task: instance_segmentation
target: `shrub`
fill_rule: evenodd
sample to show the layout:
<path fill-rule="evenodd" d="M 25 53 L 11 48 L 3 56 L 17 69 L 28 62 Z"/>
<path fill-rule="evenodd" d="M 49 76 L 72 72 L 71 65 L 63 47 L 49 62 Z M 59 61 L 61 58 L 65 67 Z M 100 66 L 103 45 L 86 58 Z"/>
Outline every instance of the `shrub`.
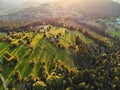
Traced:
<path fill-rule="evenodd" d="M 24 44 L 24 41 L 20 39 L 18 42 L 20 44 Z"/>
<path fill-rule="evenodd" d="M 18 81 L 16 82 L 20 82 L 22 79 L 22 78 L 21 74 L 19 70 L 16 70 L 14 76 L 14 78 Z"/>
<path fill-rule="evenodd" d="M 20 58 L 16 55 L 14 56 L 13 57 L 10 61 L 12 63 L 14 64 L 12 65 L 16 65 L 18 63 L 19 59 Z"/>
<path fill-rule="evenodd" d="M 32 67 L 34 67 L 34 66 L 36 62 L 33 58 L 32 60 L 29 61 L 29 65 Z"/>
<path fill-rule="evenodd" d="M 17 47 L 18 45 L 18 43 L 11 43 L 10 45 L 10 49 L 13 49 Z"/>
<path fill-rule="evenodd" d="M 7 58 L 10 58 L 11 56 L 11 54 L 10 53 L 6 51 L 4 56 Z"/>
<path fill-rule="evenodd" d="M 63 84 L 62 77 L 61 75 L 56 75 L 56 73 L 53 74 L 53 73 L 46 78 L 46 82 L 50 87 L 55 88 L 60 88 L 62 85 Z"/>
<path fill-rule="evenodd" d="M 33 89 L 34 90 L 48 90 L 46 88 L 46 84 L 45 83 L 41 81 L 38 81 L 36 82 L 32 85 Z"/>

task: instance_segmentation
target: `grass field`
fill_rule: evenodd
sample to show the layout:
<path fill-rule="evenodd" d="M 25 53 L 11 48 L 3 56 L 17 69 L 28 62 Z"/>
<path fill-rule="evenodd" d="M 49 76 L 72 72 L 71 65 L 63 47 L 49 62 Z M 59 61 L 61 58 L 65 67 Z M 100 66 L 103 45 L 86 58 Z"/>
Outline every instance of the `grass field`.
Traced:
<path fill-rule="evenodd" d="M 106 31 L 113 37 L 119 37 L 120 39 L 120 31 Z"/>
<path fill-rule="evenodd" d="M 6 51 L 9 51 L 12 56 L 17 55 L 19 56 L 20 60 L 16 65 L 15 67 L 5 67 L 2 65 L 0 65 L 0 68 L 2 68 L 2 73 L 7 83 L 11 78 L 17 68 L 20 72 L 23 78 L 29 76 L 27 75 L 34 74 L 35 76 L 39 76 L 38 75 L 39 70 L 37 69 L 40 65 L 41 60 L 46 62 L 46 66 L 48 70 L 51 70 L 51 64 L 53 59 L 60 60 L 61 60 L 66 64 L 71 67 L 74 67 L 74 65 L 71 57 L 70 56 L 71 52 L 67 49 L 69 47 L 69 43 L 70 45 L 74 45 L 75 43 L 75 35 L 79 35 L 82 41 L 86 43 L 93 43 L 93 41 L 86 37 L 81 33 L 76 31 L 70 31 L 68 29 L 66 33 L 65 30 L 67 29 L 61 28 L 52 27 L 49 33 L 57 35 L 58 33 L 62 33 L 62 38 L 60 38 L 60 43 L 64 45 L 67 48 L 65 49 L 61 49 L 56 46 L 57 43 L 52 43 L 48 40 L 43 37 L 43 33 L 38 33 L 34 36 L 36 37 L 32 37 L 32 40 L 30 44 L 33 48 L 32 50 L 27 48 L 27 46 L 23 44 L 24 45 L 19 45 L 15 48 L 10 51 L 10 44 L 11 43 L 1 42 L 0 43 L 0 62 L 1 62 L 4 55 Z M 29 63 L 31 59 L 34 59 L 36 62 L 34 68 L 32 68 L 29 64 Z M 25 33 L 25 36 L 21 38 L 22 41 L 26 35 L 32 35 L 31 31 L 30 33 Z M 18 39 L 14 39 L 13 42 L 16 43 L 18 42 Z M 3 87 L 1 86 L 0 90 L 2 90 Z"/>
<path fill-rule="evenodd" d="M 96 26 L 102 28 L 104 27 L 105 32 L 109 34 L 113 37 L 115 37 L 115 36 L 120 38 L 120 24 L 117 23 L 116 20 L 111 21 L 106 19 L 99 19 L 101 20 L 97 19 L 99 20 L 94 21 L 96 20 L 89 20 L 84 23 L 86 23 L 92 26 Z"/>

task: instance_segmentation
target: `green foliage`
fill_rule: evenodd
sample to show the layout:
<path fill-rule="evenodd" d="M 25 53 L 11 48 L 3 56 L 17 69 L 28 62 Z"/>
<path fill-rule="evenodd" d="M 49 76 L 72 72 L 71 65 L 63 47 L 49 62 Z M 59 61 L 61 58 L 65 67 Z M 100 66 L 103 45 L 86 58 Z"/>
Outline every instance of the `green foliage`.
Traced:
<path fill-rule="evenodd" d="M 20 88 L 20 89 L 33 90 L 100 90 L 119 90 L 120 86 L 119 84 L 120 82 L 120 72 L 119 74 L 120 66 L 120 62 L 119 64 L 120 56 L 119 43 L 119 39 L 117 39 L 117 42 L 113 41 L 110 37 L 106 37 L 95 33 L 96 32 L 89 32 L 89 30 L 82 30 L 78 28 L 77 27 L 77 31 L 69 31 L 69 29 L 50 26 L 52 27 L 46 29 L 48 30 L 43 32 L 29 30 L 25 32 L 9 32 L 7 37 L 7 35 L 0 36 L 0 38 L 2 42 L 0 42 L 0 58 L 2 58 L 2 60 L 0 66 L 2 72 L 5 76 L 7 83 L 7 87 L 11 90 L 16 88 L 16 90 Z M 93 44 L 87 43 L 87 42 L 86 38 L 90 38 L 90 40 L 95 43 Z M 110 46 L 105 42 L 109 41 L 113 43 L 113 44 L 114 45 Z M 70 28 L 75 29 L 74 27 L 70 26 Z M 80 35 L 78 34 L 82 34 L 84 37 Z M 8 47 L 4 46 L 8 44 Z M 34 27 L 36 26 L 32 26 L 31 29 Z M 44 38 L 44 34 L 45 32 L 45 36 Z"/>
<path fill-rule="evenodd" d="M 20 60 L 18 56 L 16 55 L 12 56 L 7 52 L 3 58 L 3 64 L 6 65 L 11 66 L 15 66 Z M 8 57 L 9 57 L 9 58 L 8 59 Z"/>
<path fill-rule="evenodd" d="M 62 79 L 62 75 L 57 75 L 53 72 L 52 71 L 51 75 L 49 75 L 46 79 L 46 83 L 47 81 L 48 86 L 55 88 L 58 88 L 63 84 Z"/>
<path fill-rule="evenodd" d="M 33 59 L 29 61 L 29 65 L 32 67 L 34 67 L 36 63 L 35 59 Z"/>
<path fill-rule="evenodd" d="M 11 54 L 9 52 L 5 52 L 5 53 L 4 57 L 9 58 L 11 57 Z"/>
<path fill-rule="evenodd" d="M 32 85 L 33 89 L 34 90 L 48 90 L 46 88 L 46 84 L 45 83 L 41 81 L 38 81 L 36 82 Z"/>
<path fill-rule="evenodd" d="M 20 82 L 22 79 L 22 78 L 21 74 L 19 70 L 16 70 L 14 75 L 13 76 L 16 81 L 16 82 Z"/>

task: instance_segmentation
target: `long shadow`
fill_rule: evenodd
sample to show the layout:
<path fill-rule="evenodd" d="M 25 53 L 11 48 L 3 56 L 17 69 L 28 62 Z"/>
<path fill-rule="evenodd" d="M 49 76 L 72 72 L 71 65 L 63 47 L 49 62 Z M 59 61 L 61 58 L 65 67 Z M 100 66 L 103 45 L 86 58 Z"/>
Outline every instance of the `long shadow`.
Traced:
<path fill-rule="evenodd" d="M 3 71 L 2 72 L 5 78 L 7 79 L 9 75 L 12 71 L 13 69 L 14 71 L 15 66 L 10 67 L 12 66 L 5 66 L 7 65 L 1 67 L 4 69 L 2 69 Z"/>
<path fill-rule="evenodd" d="M 28 65 L 25 69 L 23 73 L 22 74 L 23 77 L 27 77 L 32 71 L 33 67 L 32 67 Z"/>

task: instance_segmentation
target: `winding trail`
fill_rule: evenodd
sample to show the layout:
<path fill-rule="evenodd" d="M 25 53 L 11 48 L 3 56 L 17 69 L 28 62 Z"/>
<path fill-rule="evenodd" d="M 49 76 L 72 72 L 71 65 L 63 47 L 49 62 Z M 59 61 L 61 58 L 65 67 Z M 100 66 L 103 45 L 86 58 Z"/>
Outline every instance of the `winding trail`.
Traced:
<path fill-rule="evenodd" d="M 6 84 L 5 80 L 1 74 L 0 73 L 0 77 L 4 85 L 4 90 L 6 90 Z"/>

